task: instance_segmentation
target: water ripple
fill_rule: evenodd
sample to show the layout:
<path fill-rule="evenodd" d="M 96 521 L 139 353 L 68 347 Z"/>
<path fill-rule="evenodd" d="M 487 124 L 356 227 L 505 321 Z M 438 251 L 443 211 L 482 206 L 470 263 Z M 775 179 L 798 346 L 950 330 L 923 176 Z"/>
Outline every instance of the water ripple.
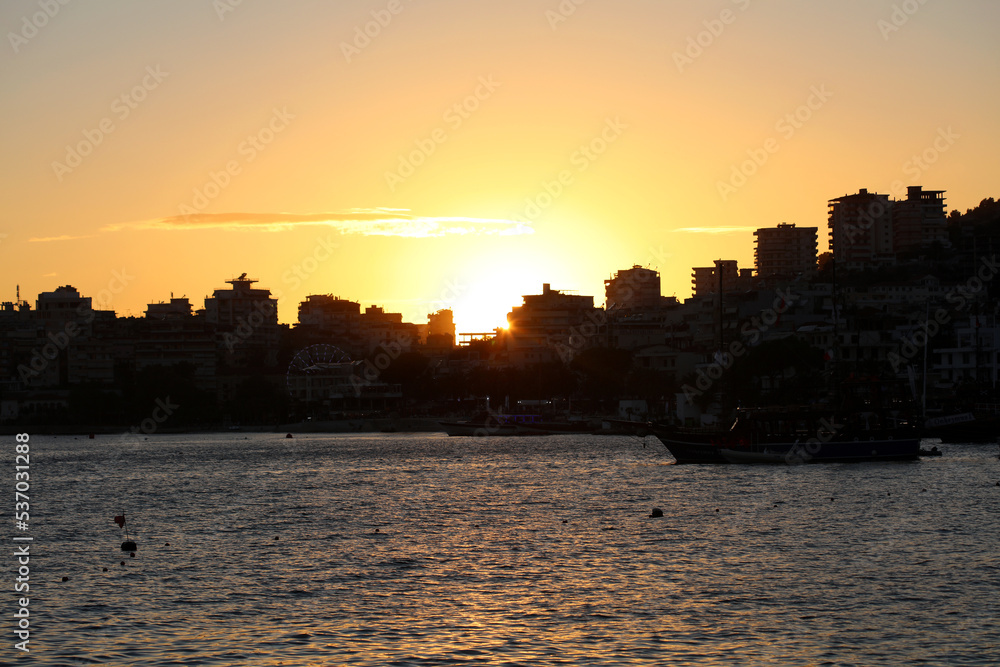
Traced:
<path fill-rule="evenodd" d="M 1000 663 L 996 592 L 1000 583 L 1000 560 L 993 547 L 1000 535 L 1000 474 L 993 447 L 948 447 L 943 457 L 914 464 L 831 465 L 790 468 L 667 465 L 666 452 L 629 438 L 576 437 L 458 439 L 435 435 L 365 434 L 300 436 L 289 441 L 272 434 L 151 436 L 140 452 L 114 439 L 33 438 L 32 663 L 124 665 L 612 665 L 923 665 Z M 113 516 L 126 510 L 139 557 L 123 558 Z M 647 518 L 653 505 L 664 509 L 664 518 Z"/>

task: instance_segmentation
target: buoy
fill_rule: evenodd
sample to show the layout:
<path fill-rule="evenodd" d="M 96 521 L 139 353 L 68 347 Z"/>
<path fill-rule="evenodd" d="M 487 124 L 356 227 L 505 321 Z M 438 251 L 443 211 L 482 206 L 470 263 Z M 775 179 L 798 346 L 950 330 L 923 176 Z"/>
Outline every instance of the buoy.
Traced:
<path fill-rule="evenodd" d="M 281 539 L 278 537 L 280 536 L 276 536 L 272 539 L 277 540 Z"/>
<path fill-rule="evenodd" d="M 104 567 L 103 570 L 105 572 L 109 571 L 108 570 L 108 568 Z"/>
<path fill-rule="evenodd" d="M 121 566 L 125 566 L 125 561 L 121 561 L 120 564 Z"/>
<path fill-rule="evenodd" d="M 133 552 L 137 550 L 137 546 L 135 542 L 130 540 L 127 540 L 121 544 L 121 551 Z"/>
<path fill-rule="evenodd" d="M 568 520 L 562 520 L 563 525 L 568 523 Z"/>
<path fill-rule="evenodd" d="M 166 541 L 165 546 L 170 546 L 170 544 L 171 543 L 167 542 Z"/>
<path fill-rule="evenodd" d="M 89 439 L 95 439 L 95 435 L 94 433 L 90 433 L 88 436 Z"/>
<path fill-rule="evenodd" d="M 293 438 L 293 435 L 290 433 L 286 433 L 285 439 L 289 439 Z"/>
<path fill-rule="evenodd" d="M 64 582 L 68 581 L 69 578 L 67 576 L 63 576 L 62 578 L 62 582 Z"/>
<path fill-rule="evenodd" d="M 134 553 L 136 552 L 131 552 L 130 555 L 131 558 L 134 558 L 136 554 Z"/>
<path fill-rule="evenodd" d="M 651 518 L 658 518 L 663 517 L 663 512 L 661 508 L 653 508 L 649 516 Z"/>

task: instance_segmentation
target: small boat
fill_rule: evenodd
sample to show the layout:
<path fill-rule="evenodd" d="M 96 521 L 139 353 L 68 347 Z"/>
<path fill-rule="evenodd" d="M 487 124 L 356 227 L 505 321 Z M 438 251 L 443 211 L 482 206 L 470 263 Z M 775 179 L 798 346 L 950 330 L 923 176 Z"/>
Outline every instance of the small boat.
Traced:
<path fill-rule="evenodd" d="M 442 428 L 451 436 L 475 436 L 479 437 L 492 436 L 508 436 L 533 434 L 520 428 L 529 425 L 542 423 L 540 415 L 514 414 L 482 413 L 469 420 L 456 422 L 450 421 L 438 421 Z"/>
<path fill-rule="evenodd" d="M 525 435 L 545 435 L 593 433 L 597 428 L 593 423 L 582 421 L 540 421 L 534 422 L 517 424 L 518 429 Z"/>
<path fill-rule="evenodd" d="M 972 443 L 995 442 L 1000 434 L 1000 416 L 992 405 L 990 410 L 983 408 L 975 411 L 932 418 L 928 419 L 924 422 L 922 436 L 926 438 L 938 438 L 947 443 Z"/>

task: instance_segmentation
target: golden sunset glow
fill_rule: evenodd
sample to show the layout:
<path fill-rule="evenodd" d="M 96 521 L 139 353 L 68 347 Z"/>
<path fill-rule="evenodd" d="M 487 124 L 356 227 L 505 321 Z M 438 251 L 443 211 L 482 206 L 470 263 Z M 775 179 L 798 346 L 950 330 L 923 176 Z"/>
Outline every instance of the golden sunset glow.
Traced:
<path fill-rule="evenodd" d="M 40 10 L 35 2 L 3 2 L 0 21 L 9 33 L 2 68 L 4 218 L 0 222 L 0 299 L 29 298 L 67 283 L 94 297 L 119 273 L 128 278 L 105 307 L 140 316 L 148 303 L 186 294 L 195 303 L 244 271 L 280 296 L 280 321 L 295 322 L 297 303 L 310 294 L 331 294 L 401 312 L 408 321 L 423 322 L 432 310 L 453 307 L 459 332 L 485 332 L 504 325 L 506 312 L 545 283 L 604 301 L 603 281 L 617 270 L 639 264 L 661 271 L 664 295 L 690 296 L 690 270 L 723 256 L 753 266 L 753 229 L 786 221 L 821 228 L 820 250 L 825 250 L 827 200 L 866 187 L 882 193 L 917 184 L 947 191 L 948 207 L 963 210 L 996 193 L 995 158 L 1000 140 L 997 46 L 991 32 L 1000 20 L 1000 7 L 989 2 L 924 3 L 912 14 L 894 15 L 893 1 L 853 5 L 733 0 L 694 3 L 422 2 L 360 2 L 246 2 L 238 4 L 187 1 L 129 7 L 70 3 L 25 38 L 22 20 Z"/>

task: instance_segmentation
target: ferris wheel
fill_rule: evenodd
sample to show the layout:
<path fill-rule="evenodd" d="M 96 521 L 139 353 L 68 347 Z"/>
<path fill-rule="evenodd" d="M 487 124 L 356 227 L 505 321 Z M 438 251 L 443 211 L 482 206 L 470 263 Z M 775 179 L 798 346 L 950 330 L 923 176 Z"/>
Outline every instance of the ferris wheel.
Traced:
<path fill-rule="evenodd" d="M 350 355 L 334 345 L 324 344 L 315 344 L 302 349 L 296 353 L 289 365 L 286 374 L 286 387 L 290 394 L 294 397 L 294 389 L 298 384 L 297 379 L 314 374 L 328 368 L 330 364 L 342 363 L 351 361 Z"/>

